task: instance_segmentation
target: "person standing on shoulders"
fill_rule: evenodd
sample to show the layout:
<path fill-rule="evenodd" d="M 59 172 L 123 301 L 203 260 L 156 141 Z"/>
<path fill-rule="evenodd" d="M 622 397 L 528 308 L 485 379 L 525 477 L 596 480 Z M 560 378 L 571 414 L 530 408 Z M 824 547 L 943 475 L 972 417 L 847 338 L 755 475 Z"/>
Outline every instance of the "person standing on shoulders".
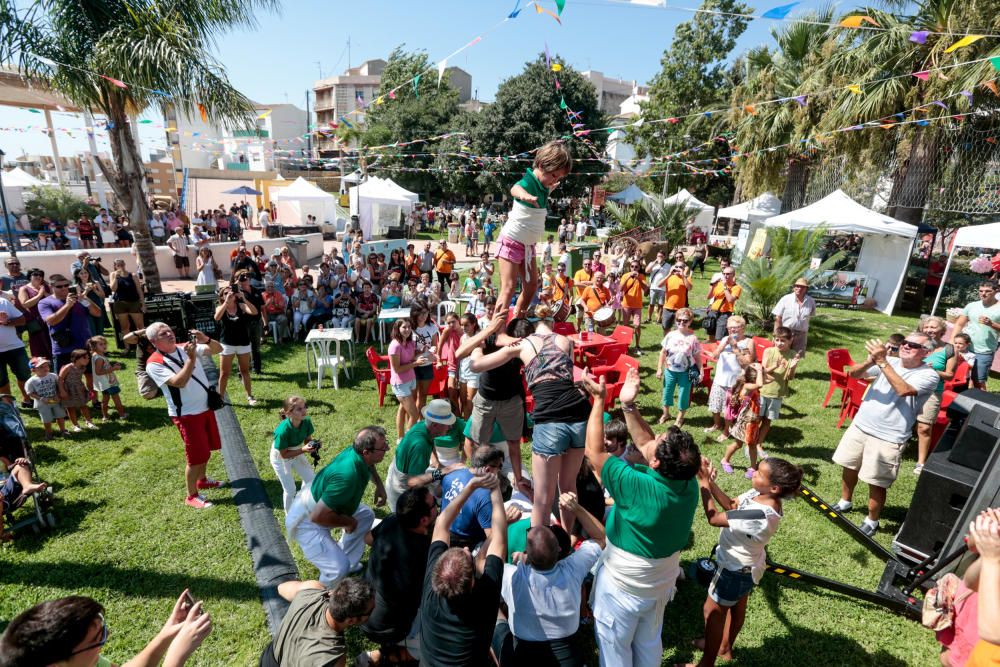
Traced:
<path fill-rule="evenodd" d="M 774 333 L 781 327 L 787 327 L 792 333 L 792 340 L 791 349 L 798 353 L 805 353 L 810 319 L 816 315 L 816 304 L 813 298 L 807 294 L 809 283 L 806 278 L 798 278 L 793 285 L 793 292 L 782 297 L 771 312 L 774 317 Z"/>
<path fill-rule="evenodd" d="M 959 333 L 966 333 L 972 340 L 971 349 L 976 358 L 973 379 L 975 388 L 985 390 L 989 375 L 998 346 L 998 337 L 1000 337 L 1000 304 L 996 295 L 997 287 L 995 283 L 987 281 L 980 284 L 979 289 L 980 300 L 966 305 L 961 316 L 955 322 L 952 337 Z"/>

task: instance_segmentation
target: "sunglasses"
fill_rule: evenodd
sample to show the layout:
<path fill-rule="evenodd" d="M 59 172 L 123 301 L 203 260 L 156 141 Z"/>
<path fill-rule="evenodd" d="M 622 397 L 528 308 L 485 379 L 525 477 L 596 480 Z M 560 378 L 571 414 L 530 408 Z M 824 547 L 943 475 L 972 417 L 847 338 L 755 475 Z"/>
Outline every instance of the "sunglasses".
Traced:
<path fill-rule="evenodd" d="M 926 349 L 923 343 L 916 342 L 908 340 L 904 340 L 900 345 L 900 347 L 905 347 L 912 350 L 922 350 Z"/>
<path fill-rule="evenodd" d="M 98 642 L 88 645 L 70 653 L 68 657 L 82 653 L 97 648 L 104 646 L 108 640 L 109 630 L 103 615 L 99 613 L 98 616 L 101 621 L 101 638 Z"/>
<path fill-rule="evenodd" d="M 53 288 L 59 289 L 66 288 L 67 288 L 71 285 L 68 283 L 60 283 L 62 284 L 53 285 Z"/>
<path fill-rule="evenodd" d="M 680 324 L 686 324 L 691 322 L 691 320 L 689 319 L 682 319 L 678 318 L 677 320 L 676 318 L 676 322 Z"/>

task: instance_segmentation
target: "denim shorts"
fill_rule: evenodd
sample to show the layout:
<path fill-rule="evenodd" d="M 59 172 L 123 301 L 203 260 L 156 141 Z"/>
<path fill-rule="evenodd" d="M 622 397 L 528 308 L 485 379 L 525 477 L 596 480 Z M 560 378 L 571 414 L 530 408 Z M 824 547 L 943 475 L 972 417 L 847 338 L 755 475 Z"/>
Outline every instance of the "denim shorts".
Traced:
<path fill-rule="evenodd" d="M 424 366 L 417 366 L 413 368 L 417 381 L 430 381 L 434 379 L 434 364 L 429 364 Z"/>
<path fill-rule="evenodd" d="M 571 448 L 583 448 L 585 444 L 587 422 L 569 423 L 554 422 L 550 423 L 535 424 L 532 437 L 532 453 L 545 457 L 549 457 L 561 455 Z"/>
<path fill-rule="evenodd" d="M 778 420 L 783 398 L 777 398 L 761 397 L 761 417 L 773 421 Z"/>
<path fill-rule="evenodd" d="M 739 601 L 750 593 L 754 586 L 754 582 L 751 572 L 729 570 L 719 567 L 716 572 L 710 585 L 708 593 L 712 600 L 724 607 L 731 607 L 736 605 Z"/>
<path fill-rule="evenodd" d="M 405 398 L 413 395 L 416 387 L 416 380 L 412 380 L 401 384 L 393 384 L 391 385 L 393 393 L 397 398 Z"/>
<path fill-rule="evenodd" d="M 973 374 L 974 381 L 981 384 L 985 384 L 988 380 L 989 374 L 996 352 L 984 354 L 976 352 L 975 357 L 974 376 Z"/>

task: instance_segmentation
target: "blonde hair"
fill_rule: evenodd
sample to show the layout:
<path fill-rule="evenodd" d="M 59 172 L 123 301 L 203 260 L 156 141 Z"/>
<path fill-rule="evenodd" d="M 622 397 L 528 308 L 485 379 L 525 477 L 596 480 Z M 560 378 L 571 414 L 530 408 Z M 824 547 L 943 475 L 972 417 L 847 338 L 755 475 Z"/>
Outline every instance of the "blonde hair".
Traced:
<path fill-rule="evenodd" d="M 541 320 L 548 320 L 553 318 L 554 312 L 553 308 L 546 304 L 537 304 L 534 310 L 535 317 Z"/>
<path fill-rule="evenodd" d="M 93 336 L 87 340 L 86 347 L 91 352 L 95 352 L 98 344 L 103 343 L 106 347 L 107 343 L 107 339 L 101 335 L 96 335 L 98 336 Z"/>
<path fill-rule="evenodd" d="M 563 141 L 558 140 L 547 143 L 537 151 L 533 163 L 533 167 L 541 169 L 543 172 L 548 173 L 559 171 L 564 169 L 568 171 L 572 169 L 572 156 L 570 150 Z"/>
<path fill-rule="evenodd" d="M 675 319 L 678 319 L 684 316 L 686 316 L 689 321 L 688 324 L 693 326 L 693 319 L 694 315 L 693 311 L 689 308 L 685 307 L 680 309 L 676 311 L 675 315 Z"/>
<path fill-rule="evenodd" d="M 733 315 L 728 318 L 727 323 L 731 323 L 739 326 L 746 327 L 746 320 L 742 316 L 738 315 Z"/>

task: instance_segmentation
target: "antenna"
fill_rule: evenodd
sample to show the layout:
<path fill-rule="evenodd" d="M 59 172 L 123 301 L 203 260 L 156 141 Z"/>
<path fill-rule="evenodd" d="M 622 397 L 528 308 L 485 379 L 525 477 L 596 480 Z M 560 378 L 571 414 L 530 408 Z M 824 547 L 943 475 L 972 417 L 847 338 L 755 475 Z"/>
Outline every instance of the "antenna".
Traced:
<path fill-rule="evenodd" d="M 323 74 L 322 65 L 321 61 L 314 61 L 318 68 L 319 72 L 319 78 L 321 79 L 323 78 Z"/>
<path fill-rule="evenodd" d="M 351 68 L 351 41 L 350 36 L 348 36 L 347 43 L 348 68 L 346 69 L 350 70 Z"/>

